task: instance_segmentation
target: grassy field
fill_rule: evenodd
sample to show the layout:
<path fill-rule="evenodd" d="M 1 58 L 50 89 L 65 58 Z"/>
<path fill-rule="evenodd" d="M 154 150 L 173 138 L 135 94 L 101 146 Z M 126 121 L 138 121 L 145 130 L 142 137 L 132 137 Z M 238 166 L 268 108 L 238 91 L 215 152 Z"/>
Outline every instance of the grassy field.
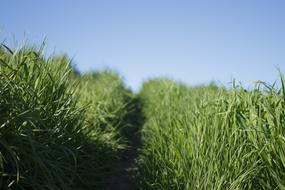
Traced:
<path fill-rule="evenodd" d="M 114 71 L 89 72 L 82 74 L 74 69 L 72 62 L 66 55 L 43 57 L 42 48 L 24 47 L 13 51 L 2 45 L 0 51 L 0 189 L 32 189 L 36 190 L 103 189 L 107 187 L 123 189 L 134 189 L 134 186 L 125 186 L 119 183 L 130 183 L 130 173 L 117 170 L 129 169 L 136 158 L 136 168 L 132 168 L 136 175 L 137 188 L 142 189 L 262 189 L 285 189 L 285 81 L 280 74 L 280 87 L 273 86 L 260 82 L 251 91 L 235 85 L 229 89 L 212 84 L 205 86 L 190 87 L 168 79 L 154 79 L 146 81 L 138 94 L 134 94 L 124 85 L 122 77 Z"/>
<path fill-rule="evenodd" d="M 112 71 L 88 73 L 81 75 L 73 69 L 70 61 L 67 56 L 52 56 L 46 59 L 39 48 L 23 48 L 14 51 L 1 47 L 0 52 L 0 160 L 0 189 L 83 189 L 103 188 L 106 179 L 112 171 L 112 167 L 126 149 L 127 143 L 123 133 L 125 128 L 129 127 L 127 117 L 131 109 L 132 94 L 124 85 L 120 76 Z"/>
<path fill-rule="evenodd" d="M 146 122 L 142 130 L 143 149 L 138 163 L 140 172 L 139 177 L 141 189 L 285 189 L 285 96 L 284 81 L 282 77 L 282 90 L 262 83 L 258 84 L 255 89 L 248 91 L 240 87 L 234 87 L 230 89 L 221 88 L 213 85 L 189 88 L 182 84 L 163 79 L 151 80 L 144 84 L 140 94 L 143 104 L 143 111 L 145 115 Z"/>

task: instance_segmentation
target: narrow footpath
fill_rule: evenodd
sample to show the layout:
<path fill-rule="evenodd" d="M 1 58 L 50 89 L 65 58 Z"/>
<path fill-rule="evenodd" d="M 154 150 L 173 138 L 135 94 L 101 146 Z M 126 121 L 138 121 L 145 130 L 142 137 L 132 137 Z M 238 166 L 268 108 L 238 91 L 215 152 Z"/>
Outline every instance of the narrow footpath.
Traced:
<path fill-rule="evenodd" d="M 128 117 L 128 121 L 131 125 L 125 132 L 128 139 L 129 145 L 128 149 L 123 153 L 123 156 L 116 165 L 114 169 L 113 175 L 108 179 L 109 182 L 105 189 L 108 190 L 134 190 L 138 189 L 135 177 L 137 169 L 135 166 L 135 162 L 139 155 L 139 149 L 141 146 L 141 141 L 140 130 L 143 124 L 143 117 L 140 103 L 139 99 L 133 99 L 133 112 Z"/>

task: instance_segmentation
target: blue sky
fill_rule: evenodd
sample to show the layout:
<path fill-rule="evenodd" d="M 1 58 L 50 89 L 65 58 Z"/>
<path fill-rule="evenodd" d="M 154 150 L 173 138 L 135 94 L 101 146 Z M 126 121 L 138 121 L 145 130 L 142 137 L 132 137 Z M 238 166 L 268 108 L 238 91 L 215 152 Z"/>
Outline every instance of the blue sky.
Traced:
<path fill-rule="evenodd" d="M 279 0 L 131 0 L 87 0 L 77 1 L 51 0 L 47 1 L 31 0 L 22 1 L 16 0 L 3 0 L 1 4 L 0 19 L 0 39 L 11 45 L 16 41 L 20 43 L 26 38 L 35 43 L 40 43 L 46 35 L 48 39 L 47 51 L 51 52 L 66 53 L 71 57 L 73 57 L 80 71 L 87 71 L 91 69 L 102 69 L 107 67 L 119 71 L 125 78 L 126 83 L 134 89 L 138 90 L 143 81 L 151 77 L 166 76 L 182 81 L 191 85 L 206 83 L 212 80 L 216 80 L 224 84 L 229 83 L 233 77 L 247 85 L 257 80 L 272 82 L 279 78 L 275 66 L 278 65 L 285 73 L 285 0 Z"/>

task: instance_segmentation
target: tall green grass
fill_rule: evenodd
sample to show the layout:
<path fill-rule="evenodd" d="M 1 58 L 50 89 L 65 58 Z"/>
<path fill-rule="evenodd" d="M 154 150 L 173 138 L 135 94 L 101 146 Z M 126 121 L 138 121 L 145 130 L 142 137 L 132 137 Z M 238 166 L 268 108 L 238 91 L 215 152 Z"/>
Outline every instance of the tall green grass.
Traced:
<path fill-rule="evenodd" d="M 144 84 L 140 94 L 146 119 L 142 132 L 143 148 L 138 164 L 140 173 L 140 189 L 285 189 L 285 98 L 284 79 L 281 78 L 282 89 L 262 83 L 258 84 L 254 90 L 247 91 L 241 87 L 235 87 L 229 90 L 215 86 L 190 88 L 178 83 L 168 80 L 151 80 Z"/>
<path fill-rule="evenodd" d="M 112 165 L 120 156 L 119 152 L 123 149 L 125 144 L 119 132 L 119 128 L 123 128 L 128 123 L 120 122 L 126 111 L 127 100 L 121 97 L 128 96 L 129 91 L 124 87 L 121 79 L 112 73 L 101 74 L 101 79 L 87 77 L 81 75 L 72 68 L 70 60 L 65 56 L 52 56 L 48 58 L 44 57 L 41 49 L 24 47 L 14 51 L 1 47 L 0 52 L 0 189 L 87 189 L 102 188 L 106 182 L 104 178 L 110 175 Z M 99 83 L 106 81 L 104 85 Z"/>
<path fill-rule="evenodd" d="M 65 55 L 45 57 L 41 48 L 24 47 L 17 50 L 11 50 L 5 46 L 0 46 L 0 189 L 34 189 L 38 190 L 77 189 L 104 189 L 109 182 L 110 176 L 114 175 L 114 168 L 120 159 L 124 158 L 124 154 L 129 145 L 128 138 L 133 140 L 133 146 L 139 146 L 139 140 L 134 138 L 134 130 L 128 130 L 132 127 L 138 127 L 145 121 L 141 134 L 142 138 L 142 150 L 137 162 L 138 170 L 138 186 L 142 189 L 285 189 L 285 80 L 281 74 L 281 87 L 259 82 L 253 90 L 246 90 L 240 86 L 227 89 L 212 84 L 208 86 L 189 87 L 171 80 L 161 79 L 147 81 L 138 95 L 134 95 L 125 86 L 122 79 L 117 73 L 109 71 L 80 74 L 72 65 L 72 61 Z M 143 114 L 139 113 L 142 106 Z"/>

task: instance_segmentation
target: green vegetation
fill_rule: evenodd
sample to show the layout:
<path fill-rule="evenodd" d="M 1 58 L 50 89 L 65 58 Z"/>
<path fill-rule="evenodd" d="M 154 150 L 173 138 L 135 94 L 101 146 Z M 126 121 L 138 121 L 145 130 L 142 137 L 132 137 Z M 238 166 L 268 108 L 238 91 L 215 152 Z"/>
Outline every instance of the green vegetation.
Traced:
<path fill-rule="evenodd" d="M 126 141 L 120 131 L 129 125 L 124 119 L 130 109 L 129 103 L 132 98 L 129 90 L 125 88 L 120 77 L 113 72 L 95 73 L 80 75 L 74 71 L 67 56 L 52 56 L 48 58 L 43 57 L 41 51 L 34 48 L 22 48 L 14 52 L 7 48 L 1 48 L 0 53 L 0 189 L 81 189 L 92 189 L 102 187 L 106 178 L 112 170 L 112 166 L 121 156 L 122 152 L 126 147 Z"/>
<path fill-rule="evenodd" d="M 203 87 L 189 88 L 183 85 L 167 80 L 152 80 L 144 84 L 140 95 L 143 101 L 143 110 L 146 118 L 146 122 L 142 130 L 143 150 L 138 163 L 140 171 L 140 188 L 145 189 L 285 189 L 285 91 L 284 86 L 285 82 L 282 78 L 282 90 L 277 90 L 272 86 L 260 83 L 254 90 L 248 91 L 239 86 L 229 90 L 212 85 Z"/>
<path fill-rule="evenodd" d="M 246 90 L 239 86 L 228 89 L 211 84 L 207 86 L 190 87 L 168 79 L 156 79 L 147 81 L 139 94 L 134 95 L 130 90 L 126 88 L 121 77 L 113 71 L 91 72 L 82 74 L 75 70 L 67 55 L 44 57 L 41 48 L 22 48 L 14 52 L 4 46 L 0 48 L 0 189 L 33 189 L 37 190 L 102 189 L 117 186 L 109 183 L 123 179 L 121 183 L 132 182 L 130 178 L 134 171 L 129 172 L 116 170 L 115 168 L 130 169 L 138 153 L 137 148 L 142 144 L 136 164 L 138 168 L 137 177 L 138 187 L 142 189 L 279 189 L 285 189 L 285 82 L 281 74 L 281 88 L 259 82 L 253 90 Z M 144 121 L 140 134 L 136 133 Z M 125 176 L 119 179 L 121 173 Z"/>

